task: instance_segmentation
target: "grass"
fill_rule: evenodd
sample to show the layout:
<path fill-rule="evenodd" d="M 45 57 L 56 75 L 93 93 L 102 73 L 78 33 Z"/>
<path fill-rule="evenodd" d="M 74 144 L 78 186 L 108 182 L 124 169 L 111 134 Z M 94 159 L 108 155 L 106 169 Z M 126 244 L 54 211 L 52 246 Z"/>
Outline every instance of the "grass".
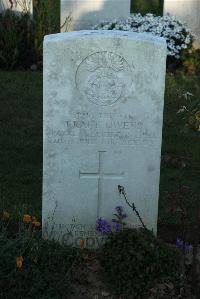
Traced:
<path fill-rule="evenodd" d="M 0 119 L 1 123 L 0 138 L 0 194 L 1 202 L 6 210 L 13 211 L 21 206 L 20 210 L 29 211 L 33 214 L 40 216 L 41 212 L 42 171 L 42 73 L 20 72 L 0 72 Z"/>
<path fill-rule="evenodd" d="M 180 197 L 183 198 L 185 205 L 188 209 L 194 205 L 196 200 L 200 193 L 199 187 L 200 167 L 200 148 L 199 150 L 200 133 L 192 130 L 184 130 L 186 121 L 181 119 L 184 117 L 178 115 L 177 112 L 182 105 L 188 106 L 190 101 L 184 98 L 183 94 L 190 91 L 193 95 L 192 99 L 200 99 L 200 77 L 197 76 L 185 75 L 181 73 L 175 76 L 173 75 L 168 75 L 166 81 L 165 104 L 164 113 L 163 134 L 162 155 L 167 155 L 171 158 L 171 162 L 167 163 L 162 162 L 161 169 L 160 192 L 160 206 L 159 221 L 162 223 L 173 223 L 180 220 L 175 213 L 169 213 L 170 208 L 180 206 Z M 189 190 L 184 195 L 179 191 L 183 186 L 187 186 Z M 169 202 L 169 198 L 171 198 L 171 202 Z"/>
<path fill-rule="evenodd" d="M 5 210 L 7 210 L 13 214 L 23 207 L 24 212 L 41 217 L 42 189 L 42 74 L 29 72 L 0 72 L 0 119 L 1 123 L 0 138 L 1 142 L 0 151 L 0 198 Z M 182 132 L 184 127 L 184 123 L 176 112 L 183 104 L 187 104 L 182 94 L 188 91 L 192 92 L 197 99 L 200 93 L 200 78 L 193 76 L 180 74 L 178 75 L 167 75 L 166 84 L 163 137 L 162 155 L 167 155 L 178 161 L 177 164 L 162 162 L 161 173 L 160 192 L 159 223 L 176 223 L 178 219 L 175 214 L 169 212 L 170 205 L 174 205 L 175 199 L 173 193 L 178 191 L 180 186 L 188 186 L 191 191 L 188 196 L 187 203 L 192 204 L 199 191 L 200 163 L 199 144 L 200 138 L 200 134 L 192 131 Z M 185 163 L 186 167 L 179 167 L 180 161 Z M 169 202 L 169 195 L 171 195 L 171 202 Z"/>

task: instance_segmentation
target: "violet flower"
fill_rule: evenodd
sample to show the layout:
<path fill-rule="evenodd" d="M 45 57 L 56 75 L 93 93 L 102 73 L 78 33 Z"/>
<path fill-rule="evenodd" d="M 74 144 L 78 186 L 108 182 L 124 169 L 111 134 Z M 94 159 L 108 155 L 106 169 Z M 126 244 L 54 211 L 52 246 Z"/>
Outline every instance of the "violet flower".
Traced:
<path fill-rule="evenodd" d="M 176 240 L 176 247 L 179 248 L 183 248 L 184 243 L 183 240 L 182 240 L 178 238 Z M 187 252 L 191 252 L 193 249 L 193 247 L 191 243 L 185 243 L 185 249 Z"/>
<path fill-rule="evenodd" d="M 111 233 L 112 231 L 111 225 L 103 218 L 101 217 L 97 219 L 96 224 L 96 230 L 102 233 Z"/>

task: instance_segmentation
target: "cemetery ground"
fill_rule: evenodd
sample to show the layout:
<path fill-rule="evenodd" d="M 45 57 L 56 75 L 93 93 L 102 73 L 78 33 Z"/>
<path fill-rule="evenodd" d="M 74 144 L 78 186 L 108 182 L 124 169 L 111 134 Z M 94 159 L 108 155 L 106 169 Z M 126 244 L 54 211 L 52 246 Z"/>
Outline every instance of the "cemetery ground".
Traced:
<path fill-rule="evenodd" d="M 30 241 L 30 236 L 36 240 L 40 230 L 42 191 L 42 74 L 38 72 L 4 72 L 0 71 L 0 106 L 1 134 L 0 163 L 1 167 L 0 182 L 2 221 L 6 223 L 10 239 L 17 241 L 5 244 L 5 240 L 1 235 L 1 256 L 6 256 L 1 261 L 0 265 L 13 265 L 12 278 L 17 287 L 15 288 L 9 281 L 9 275 L 5 275 L 8 270 L 3 271 L 4 278 L 0 276 L 1 298 L 31 298 L 39 293 L 48 285 L 59 281 L 55 296 L 55 288 L 50 288 L 48 296 L 43 296 L 37 298 L 94 298 L 106 297 L 111 298 L 121 298 L 112 296 L 97 277 L 99 265 L 94 253 L 82 249 L 78 250 L 63 248 L 46 240 L 42 241 L 40 257 L 34 255 L 36 251 L 32 250 L 33 263 L 28 270 L 24 261 L 23 255 L 32 243 L 34 249 L 34 240 Z M 166 84 L 164 118 L 161 172 L 159 207 L 158 230 L 159 237 L 169 243 L 174 244 L 177 238 L 185 238 L 186 242 L 194 244 L 196 235 L 195 220 L 198 200 L 200 196 L 199 187 L 200 166 L 199 143 L 199 132 L 195 130 L 196 123 L 192 117 L 192 113 L 186 111 L 182 113 L 184 106 L 192 111 L 200 95 L 200 78 L 194 75 L 181 73 L 176 75 L 168 73 L 166 79 Z M 182 296 L 176 297 L 175 284 L 168 283 L 151 289 L 148 297 L 135 297 L 138 298 L 192 298 L 190 285 L 182 286 Z M 74 283 L 69 284 L 72 271 L 76 292 L 72 297 L 64 295 Z M 13 237 L 19 235 L 19 228 L 24 235 L 22 239 Z M 50 274 L 46 280 L 42 278 L 48 269 Z M 16 254 L 23 243 L 24 252 Z M 56 261 L 45 269 L 45 263 L 49 265 L 54 257 Z M 32 270 L 31 282 L 27 283 L 27 278 Z M 97 290 L 101 290 L 100 297 L 94 297 Z M 7 287 L 2 292 L 3 284 L 7 283 Z M 20 217 L 21 225 L 17 224 Z M 24 266 L 25 272 L 20 271 Z M 56 259 L 55 252 L 59 252 Z M 10 289 L 14 288 L 12 295 Z M 67 290 L 66 285 L 71 285 Z M 55 272 L 59 267 L 59 273 Z M 34 290 L 30 287 L 34 284 Z M 135 199 L 129 198 L 130 202 Z M 120 297 L 124 298 L 134 298 L 132 297 Z"/>

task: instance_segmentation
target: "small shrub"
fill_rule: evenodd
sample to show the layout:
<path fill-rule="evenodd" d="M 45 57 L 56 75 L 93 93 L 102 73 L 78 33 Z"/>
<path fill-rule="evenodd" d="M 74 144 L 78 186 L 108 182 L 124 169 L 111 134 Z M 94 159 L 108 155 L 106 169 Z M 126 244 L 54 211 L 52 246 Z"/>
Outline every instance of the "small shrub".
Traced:
<path fill-rule="evenodd" d="M 33 8 L 34 30 L 34 42 L 35 48 L 40 55 L 42 56 L 43 46 L 43 40 L 44 36 L 48 34 L 59 33 L 60 31 L 60 1 L 49 0 L 41 1 L 34 0 L 33 3 Z"/>
<path fill-rule="evenodd" d="M 25 69 L 29 67 L 33 63 L 36 61 L 36 53 L 34 49 L 33 24 L 29 14 L 24 14 L 18 15 L 10 10 L 6 10 L 6 11 L 0 14 L 0 69 L 14 69 L 18 68 Z"/>
<path fill-rule="evenodd" d="M 199 75 L 200 73 L 200 49 L 194 49 L 192 50 L 187 52 L 183 57 L 183 61 L 184 71 L 190 74 L 194 74 Z"/>
<path fill-rule="evenodd" d="M 9 299 L 18 298 L 37 298 L 39 294 L 39 298 L 67 298 L 67 294 L 71 291 L 72 267 L 77 263 L 80 257 L 77 250 L 68 246 L 62 246 L 56 242 L 42 239 L 41 235 L 41 231 L 39 227 L 40 222 L 38 222 L 36 218 L 24 214 L 23 221 L 18 224 L 18 232 L 11 232 L 12 223 L 8 222 L 8 215 L 4 211 L 2 218 L 0 229 L 0 298 L 5 298 Z"/>
<path fill-rule="evenodd" d="M 199 98 L 194 96 L 193 94 L 189 92 L 182 93 L 181 98 L 185 100 L 181 102 L 183 104 L 176 113 L 179 115 L 181 123 L 185 126 L 183 127 L 185 128 L 181 129 L 182 134 L 183 132 L 185 133 L 189 132 L 188 128 L 189 129 L 196 132 L 200 132 L 200 105 Z"/>
<path fill-rule="evenodd" d="M 46 34 L 56 33 L 60 31 L 60 25 L 59 10 L 60 6 L 59 1 L 48 0 L 42 1 L 34 1 L 33 2 L 33 16 L 30 15 L 25 1 L 16 1 L 23 8 L 23 12 L 21 14 L 17 14 L 10 9 L 0 14 L 0 69 L 5 69 L 9 70 L 18 69 L 25 69 L 30 68 L 31 65 L 34 65 L 33 69 L 41 69 L 42 65 L 43 39 Z"/>
<path fill-rule="evenodd" d="M 163 243 L 154 237 L 152 233 L 143 229 L 138 230 L 126 229 L 117 233 L 112 233 L 108 235 L 108 239 L 100 250 L 99 258 L 102 268 L 102 276 L 104 281 L 116 295 L 134 295 L 134 298 L 138 298 L 154 285 L 156 281 L 162 282 L 162 281 L 176 278 L 178 269 L 175 251 L 169 248 Z"/>

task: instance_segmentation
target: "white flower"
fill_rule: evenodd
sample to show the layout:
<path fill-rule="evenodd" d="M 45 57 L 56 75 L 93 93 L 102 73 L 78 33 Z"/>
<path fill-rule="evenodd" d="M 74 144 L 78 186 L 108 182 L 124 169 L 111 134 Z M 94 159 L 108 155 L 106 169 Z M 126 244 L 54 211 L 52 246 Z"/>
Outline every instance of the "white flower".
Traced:
<path fill-rule="evenodd" d="M 168 55 L 173 56 L 177 59 L 179 59 L 182 50 L 187 48 L 192 42 L 194 37 L 195 36 L 191 34 L 190 30 L 185 27 L 185 24 L 178 20 L 176 17 L 167 15 L 162 17 L 160 16 L 155 16 L 152 14 L 147 14 L 143 16 L 139 13 L 132 14 L 129 18 L 123 21 L 119 21 L 115 20 L 112 22 L 104 22 L 100 24 L 93 27 L 93 29 L 114 29 L 126 31 L 139 32 L 150 32 L 154 35 L 164 37 L 166 40 L 168 48 Z"/>

